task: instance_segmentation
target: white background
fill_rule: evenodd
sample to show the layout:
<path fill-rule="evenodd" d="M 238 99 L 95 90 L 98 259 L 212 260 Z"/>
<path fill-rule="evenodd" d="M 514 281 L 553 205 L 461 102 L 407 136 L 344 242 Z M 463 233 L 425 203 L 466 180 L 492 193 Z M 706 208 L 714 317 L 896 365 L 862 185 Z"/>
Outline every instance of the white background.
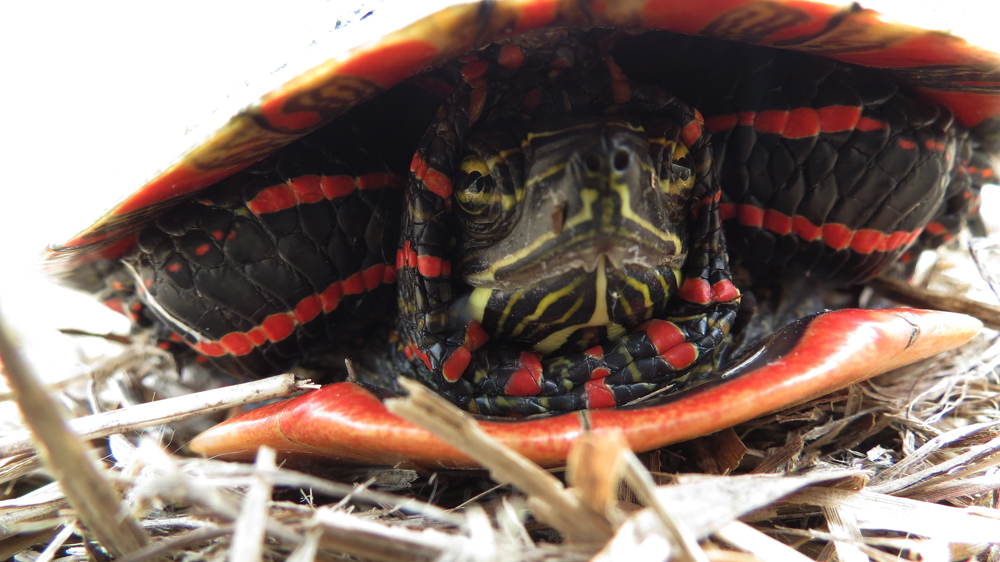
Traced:
<path fill-rule="evenodd" d="M 406 13 L 427 10 L 426 3 L 413 0 L 393 6 L 355 0 L 280 2 L 227 1 L 117 2 L 89 1 L 20 2 L 9 0 L 0 6 L 0 109 L 0 196 L 0 309 L 20 331 L 39 370 L 62 372 L 75 368 L 75 355 L 57 353 L 74 345 L 51 331 L 57 327 L 81 327 L 96 331 L 127 332 L 126 322 L 84 296 L 56 289 L 43 280 L 36 264 L 45 245 L 64 241 L 210 131 L 217 122 L 299 70 L 340 52 L 345 47 L 409 17 Z M 1000 51 L 1000 35 L 996 32 L 1000 3 L 996 0 L 921 3 L 915 0 L 889 0 L 863 3 L 915 24 L 955 31 Z M 356 21 L 371 9 L 375 14 L 360 22 Z M 338 21 L 352 24 L 334 32 Z"/>

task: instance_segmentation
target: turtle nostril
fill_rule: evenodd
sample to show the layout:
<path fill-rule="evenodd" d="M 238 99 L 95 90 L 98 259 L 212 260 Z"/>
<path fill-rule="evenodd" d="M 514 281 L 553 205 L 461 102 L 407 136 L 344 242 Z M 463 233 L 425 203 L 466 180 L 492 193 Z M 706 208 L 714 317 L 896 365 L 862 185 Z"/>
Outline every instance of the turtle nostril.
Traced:
<path fill-rule="evenodd" d="M 585 164 L 588 170 L 595 172 L 600 171 L 600 160 L 597 155 L 588 155 L 585 161 Z"/>
<path fill-rule="evenodd" d="M 613 165 L 616 171 L 622 171 L 626 169 L 629 163 L 630 159 L 630 155 L 625 151 L 619 150 L 614 154 Z"/>

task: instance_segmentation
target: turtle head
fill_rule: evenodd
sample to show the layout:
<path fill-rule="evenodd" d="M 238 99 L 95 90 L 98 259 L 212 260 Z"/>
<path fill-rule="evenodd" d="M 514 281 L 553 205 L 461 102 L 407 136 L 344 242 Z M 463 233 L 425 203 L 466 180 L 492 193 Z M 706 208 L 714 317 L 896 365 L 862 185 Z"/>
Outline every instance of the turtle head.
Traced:
<path fill-rule="evenodd" d="M 602 117 L 569 118 L 538 123 L 496 126 L 469 136 L 454 183 L 455 215 L 461 229 L 455 262 L 460 277 L 473 288 L 466 305 L 467 314 L 495 336 L 533 341 L 542 352 L 559 349 L 574 330 L 589 333 L 584 346 L 633 327 L 660 312 L 679 282 L 679 271 L 686 257 L 685 208 L 695 180 L 686 148 L 679 140 L 679 127 L 659 127 L 653 136 L 636 120 Z"/>

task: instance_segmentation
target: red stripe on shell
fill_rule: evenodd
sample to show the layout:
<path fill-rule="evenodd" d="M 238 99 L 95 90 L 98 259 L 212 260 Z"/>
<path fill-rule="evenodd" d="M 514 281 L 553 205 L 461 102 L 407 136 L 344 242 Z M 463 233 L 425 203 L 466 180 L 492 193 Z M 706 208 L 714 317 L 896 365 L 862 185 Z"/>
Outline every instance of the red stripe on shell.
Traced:
<path fill-rule="evenodd" d="M 339 281 L 333 283 L 324 290 L 320 295 L 321 304 L 324 312 L 331 312 L 337 308 L 343 295 L 342 288 Z"/>
<path fill-rule="evenodd" d="M 296 306 L 294 312 L 299 323 L 307 323 L 316 318 L 322 310 L 322 305 L 320 297 L 316 295 L 312 295 L 301 300 Z"/>
<path fill-rule="evenodd" d="M 804 217 L 800 216 L 795 216 L 792 220 L 792 232 L 804 240 L 809 241 L 813 241 L 820 237 L 822 231 L 820 227 L 815 225 L 810 221 Z"/>
<path fill-rule="evenodd" d="M 793 139 L 807 138 L 815 136 L 820 132 L 820 124 L 818 112 L 811 108 L 798 108 L 790 111 L 788 120 L 782 135 L 786 138 Z"/>
<path fill-rule="evenodd" d="M 320 177 L 315 175 L 304 175 L 289 180 L 288 183 L 293 192 L 298 204 L 304 204 L 315 203 L 326 198 L 320 186 Z"/>
<path fill-rule="evenodd" d="M 887 129 L 889 125 L 887 122 L 862 116 L 858 120 L 855 129 L 864 132 L 869 132 L 879 130 Z"/>
<path fill-rule="evenodd" d="M 736 114 L 727 114 L 725 115 L 718 115 L 706 118 L 705 123 L 706 126 L 711 133 L 718 133 L 732 128 L 736 126 L 738 121 Z"/>
<path fill-rule="evenodd" d="M 261 324 L 261 328 L 267 336 L 270 341 L 275 342 L 283 340 L 293 333 L 295 326 L 295 321 L 293 316 L 289 313 L 278 313 L 268 316 Z"/>
<path fill-rule="evenodd" d="M 792 220 L 789 216 L 777 211 L 770 209 L 764 210 L 763 227 L 778 234 L 785 235 L 790 234 L 792 227 Z"/>
<path fill-rule="evenodd" d="M 764 215 L 764 211 L 756 207 L 749 205 L 739 205 L 737 208 L 737 220 L 742 225 L 753 227 L 760 227 L 763 225 Z"/>
<path fill-rule="evenodd" d="M 699 139 L 702 134 L 702 125 L 694 119 L 684 126 L 680 134 L 681 141 L 687 146 L 691 146 Z"/>
<path fill-rule="evenodd" d="M 224 348 L 231 354 L 237 356 L 245 355 L 251 352 L 254 347 L 253 342 L 245 335 L 239 332 L 235 332 L 223 336 L 219 341 Z"/>
<path fill-rule="evenodd" d="M 266 188 L 257 194 L 252 200 L 247 203 L 247 207 L 256 215 L 260 215 L 279 211 L 293 207 L 297 204 L 295 195 L 291 188 L 283 184 Z"/>
<path fill-rule="evenodd" d="M 841 250 L 848 247 L 853 236 L 853 232 L 845 225 L 836 223 L 829 223 L 822 226 L 822 233 L 823 241 L 829 246 L 837 250 Z"/>
<path fill-rule="evenodd" d="M 853 251 L 864 254 L 869 254 L 878 248 L 880 244 L 884 241 L 885 236 L 881 231 L 870 229 L 860 229 L 853 234 L 850 246 Z"/>
<path fill-rule="evenodd" d="M 757 113 L 753 121 L 754 128 L 761 133 L 782 135 L 789 117 L 789 111 L 771 110 L 765 110 Z"/>
<path fill-rule="evenodd" d="M 353 295 L 362 293 L 365 289 L 365 285 L 360 272 L 350 275 L 346 280 L 341 281 L 342 290 L 344 295 Z"/>
<path fill-rule="evenodd" d="M 820 129 L 823 132 L 830 133 L 854 130 L 861 116 L 861 108 L 854 106 L 833 105 L 820 108 L 817 111 Z"/>

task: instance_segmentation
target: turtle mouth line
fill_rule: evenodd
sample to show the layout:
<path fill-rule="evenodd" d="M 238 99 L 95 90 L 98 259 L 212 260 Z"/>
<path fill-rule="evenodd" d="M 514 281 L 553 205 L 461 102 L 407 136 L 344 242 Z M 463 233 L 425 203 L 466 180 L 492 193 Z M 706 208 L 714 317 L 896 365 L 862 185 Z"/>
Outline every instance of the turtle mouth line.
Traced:
<path fill-rule="evenodd" d="M 686 259 L 686 253 L 678 253 L 674 244 L 655 243 L 633 231 L 609 235 L 594 233 L 581 239 L 577 236 L 569 240 L 555 240 L 508 265 L 497 269 L 491 278 L 473 278 L 466 280 L 473 286 L 492 289 L 509 290 L 544 283 L 576 271 L 593 272 L 605 262 L 606 266 L 619 271 L 635 268 L 648 270 L 664 267 L 679 269 Z"/>

